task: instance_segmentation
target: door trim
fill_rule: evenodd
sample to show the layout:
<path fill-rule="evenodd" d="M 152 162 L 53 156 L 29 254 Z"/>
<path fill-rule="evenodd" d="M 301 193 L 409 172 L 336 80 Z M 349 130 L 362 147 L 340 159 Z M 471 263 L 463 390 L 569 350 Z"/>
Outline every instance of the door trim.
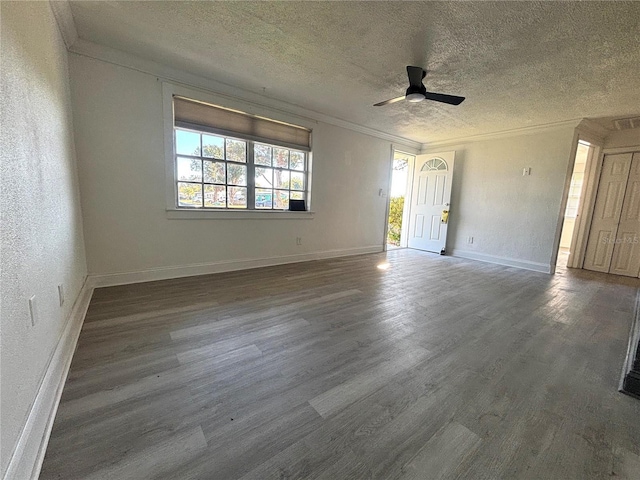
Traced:
<path fill-rule="evenodd" d="M 560 243 L 564 221 L 565 214 L 578 145 L 580 141 L 589 143 L 593 148 L 593 152 L 587 159 L 585 170 L 585 176 L 580 198 L 577 217 L 575 223 L 567 266 L 571 268 L 583 268 L 588 236 L 591 226 L 603 160 L 606 153 L 615 153 L 608 151 L 617 149 L 604 149 L 601 141 L 576 129 L 570 154 L 570 158 L 567 168 L 564 187 L 551 259 L 549 273 L 555 274 L 560 247 Z"/>
<path fill-rule="evenodd" d="M 567 266 L 573 268 L 583 268 L 584 261 L 586 254 L 588 239 L 593 217 L 602 168 L 605 154 L 603 152 L 601 147 L 592 144 L 593 150 L 587 159 L 585 170 L 585 177 L 579 203 L 577 220 L 574 229 Z"/>
<path fill-rule="evenodd" d="M 383 252 L 386 252 L 388 248 L 387 242 L 388 236 L 389 221 L 390 203 L 390 196 L 392 180 L 393 172 L 393 166 L 395 153 L 395 149 L 394 145 L 390 145 L 390 157 L 388 171 L 388 176 L 385 200 L 385 216 L 384 220 L 383 241 Z"/>
<path fill-rule="evenodd" d="M 410 208 L 407 207 L 407 198 L 411 199 L 413 180 L 413 169 L 415 158 L 420 153 L 412 153 L 410 149 L 400 148 L 392 144 L 391 147 L 388 174 L 388 179 L 385 199 L 386 200 L 383 239 L 383 252 L 388 251 L 387 242 L 389 223 L 390 202 L 391 198 L 390 196 L 393 177 L 393 166 L 396 152 L 401 153 L 414 158 L 408 160 L 408 168 L 407 183 L 405 193 L 405 204 L 403 210 L 403 223 L 401 235 L 401 241 L 400 248 L 407 247 L 408 224 Z"/>

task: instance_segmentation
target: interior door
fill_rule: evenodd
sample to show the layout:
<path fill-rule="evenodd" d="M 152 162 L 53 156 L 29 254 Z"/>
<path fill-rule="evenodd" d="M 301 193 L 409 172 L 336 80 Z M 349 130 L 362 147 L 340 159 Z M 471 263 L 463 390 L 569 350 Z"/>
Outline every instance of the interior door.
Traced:
<path fill-rule="evenodd" d="M 638 277 L 640 273 L 640 153 L 635 153 L 632 160 L 619 224 L 609 273 L 634 277 Z"/>
<path fill-rule="evenodd" d="M 408 247 L 423 250 L 439 253 L 444 253 L 446 244 L 448 217 L 455 152 L 445 152 L 436 154 L 418 155 L 415 162 L 410 214 Z"/>
<path fill-rule="evenodd" d="M 584 264 L 585 269 L 603 272 L 609 272 L 613 255 L 614 247 L 622 211 L 632 158 L 632 153 L 607 155 L 604 159 L 588 241 Z"/>

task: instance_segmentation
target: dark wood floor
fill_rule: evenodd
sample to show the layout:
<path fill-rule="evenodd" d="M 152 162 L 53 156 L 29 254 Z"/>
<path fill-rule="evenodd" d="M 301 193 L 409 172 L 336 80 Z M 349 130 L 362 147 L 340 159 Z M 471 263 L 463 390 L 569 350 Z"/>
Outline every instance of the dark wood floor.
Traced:
<path fill-rule="evenodd" d="M 617 392 L 639 281 L 582 271 L 561 271 L 554 276 L 408 250 L 96 290 L 82 331 L 43 466 L 41 479 L 377 479 L 640 479 L 640 401 Z"/>

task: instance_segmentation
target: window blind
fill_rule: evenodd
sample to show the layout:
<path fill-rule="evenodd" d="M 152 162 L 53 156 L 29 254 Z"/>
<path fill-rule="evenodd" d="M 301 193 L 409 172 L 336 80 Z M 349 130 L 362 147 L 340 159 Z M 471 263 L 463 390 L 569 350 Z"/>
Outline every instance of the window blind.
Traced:
<path fill-rule="evenodd" d="M 193 126 L 210 128 L 222 134 L 240 137 L 250 140 L 272 144 L 276 144 L 306 151 L 310 151 L 310 130 L 303 127 L 293 125 L 205 103 L 177 96 L 173 96 L 174 110 L 174 121 L 176 126 L 186 127 Z"/>

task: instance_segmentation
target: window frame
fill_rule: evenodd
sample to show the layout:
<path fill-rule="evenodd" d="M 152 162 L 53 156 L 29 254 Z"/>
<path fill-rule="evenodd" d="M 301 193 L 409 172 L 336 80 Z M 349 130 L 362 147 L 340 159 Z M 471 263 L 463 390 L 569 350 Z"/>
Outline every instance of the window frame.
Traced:
<path fill-rule="evenodd" d="M 274 110 L 242 100 L 196 90 L 162 81 L 165 164 L 165 190 L 167 219 L 268 219 L 272 218 L 285 219 L 312 219 L 316 213 L 311 209 L 312 201 L 312 169 L 313 161 L 312 144 L 309 152 L 305 151 L 305 181 L 304 192 L 306 199 L 307 211 L 295 211 L 255 208 L 255 186 L 249 187 L 249 183 L 253 184 L 255 180 L 255 164 L 247 159 L 247 208 L 182 207 L 178 206 L 178 176 L 175 146 L 175 128 L 184 128 L 207 134 L 212 134 L 241 140 L 247 143 L 247 158 L 250 148 L 253 161 L 253 144 L 258 143 L 299 151 L 304 150 L 292 145 L 279 145 L 276 141 L 270 144 L 262 140 L 243 138 L 230 132 L 197 125 L 190 125 L 180 122 L 174 126 L 173 101 L 174 95 L 242 111 L 278 121 L 300 126 L 312 130 L 317 122 L 306 118 Z M 248 208 L 252 204 L 254 208 Z"/>

